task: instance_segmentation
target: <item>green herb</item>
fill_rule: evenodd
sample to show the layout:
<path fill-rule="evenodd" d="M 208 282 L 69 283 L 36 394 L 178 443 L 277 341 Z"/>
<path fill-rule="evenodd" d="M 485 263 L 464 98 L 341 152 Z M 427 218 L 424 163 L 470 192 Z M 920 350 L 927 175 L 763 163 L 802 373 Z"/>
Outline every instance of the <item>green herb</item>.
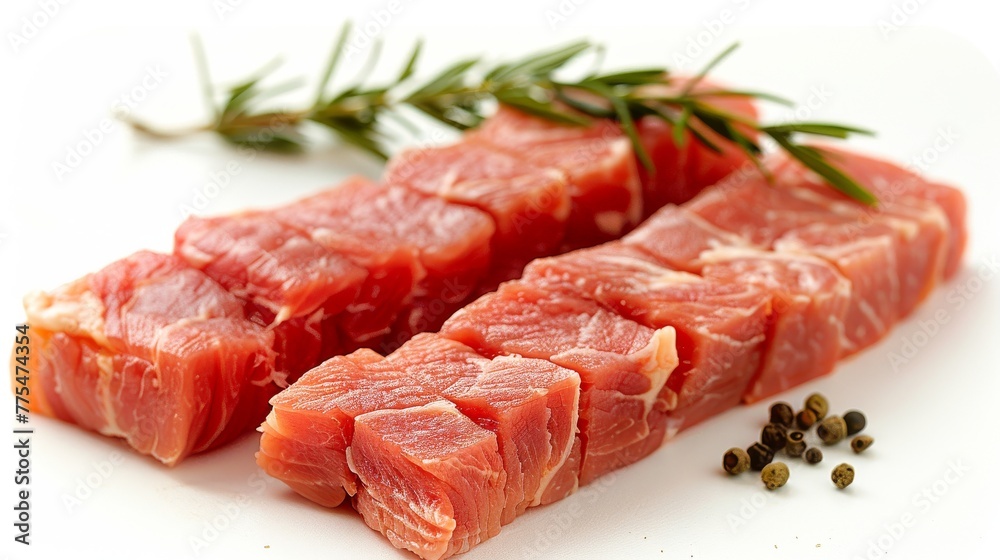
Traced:
<path fill-rule="evenodd" d="M 688 135 L 712 150 L 720 152 L 723 142 L 738 147 L 761 169 L 762 147 L 756 135 L 768 137 L 790 156 L 818 174 L 834 188 L 866 204 L 876 204 L 876 197 L 831 162 L 821 150 L 798 142 L 799 135 L 844 139 L 853 134 L 870 134 L 867 130 L 834 124 L 805 122 L 765 125 L 744 116 L 730 113 L 712 103 L 712 97 L 744 97 L 789 104 L 779 97 L 761 92 L 697 87 L 710 72 L 737 48 L 736 43 L 722 52 L 680 89 L 667 69 L 659 67 L 608 73 L 590 73 L 573 80 L 560 77 L 570 62 L 603 52 L 602 48 L 584 40 L 530 55 L 521 59 L 490 66 L 477 56 L 452 64 L 421 84 L 413 84 L 421 52 L 421 42 L 416 44 L 394 81 L 379 86 L 365 85 L 367 75 L 377 62 L 381 43 L 374 42 L 364 74 L 351 85 L 328 94 L 352 27 L 345 23 L 323 70 L 313 106 L 299 110 L 266 110 L 261 103 L 300 84 L 296 82 L 264 87 L 272 66 L 219 95 L 211 85 L 200 41 L 194 44 L 205 97 L 214 118 L 211 123 L 192 129 L 165 133 L 137 121 L 130 122 L 136 129 L 162 138 L 206 131 L 216 133 L 228 142 L 266 150 L 292 151 L 301 149 L 305 144 L 304 128 L 310 123 L 324 127 L 344 141 L 383 159 L 387 157 L 385 146 L 392 134 L 384 125 L 387 118 L 403 121 L 399 109 L 407 106 L 437 121 L 462 131 L 482 123 L 492 100 L 539 117 L 568 125 L 587 125 L 597 118 L 618 120 L 642 165 L 651 170 L 654 164 L 639 140 L 635 121 L 645 117 L 659 118 L 672 126 L 677 143 L 685 142 Z"/>

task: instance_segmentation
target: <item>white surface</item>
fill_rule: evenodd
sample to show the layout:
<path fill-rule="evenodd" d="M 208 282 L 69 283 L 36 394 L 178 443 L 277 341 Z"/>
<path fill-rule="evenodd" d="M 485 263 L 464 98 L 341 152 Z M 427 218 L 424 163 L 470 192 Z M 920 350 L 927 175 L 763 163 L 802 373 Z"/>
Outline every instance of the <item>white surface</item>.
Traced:
<path fill-rule="evenodd" d="M 428 38 L 425 72 L 465 54 L 514 55 L 583 35 L 609 45 L 609 67 L 667 63 L 727 8 L 733 20 L 691 65 L 696 66 L 737 38 L 744 46 L 716 75 L 741 86 L 780 93 L 814 109 L 805 117 L 863 124 L 881 134 L 854 144 L 905 161 L 933 147 L 940 130 L 952 130 L 958 139 L 937 153 L 928 174 L 962 186 L 971 200 L 972 241 L 965 269 L 881 344 L 839 367 L 835 374 L 781 396 L 796 404 L 814 389 L 828 394 L 835 410 L 858 408 L 867 412 L 876 446 L 860 457 L 838 447 L 817 467 L 791 462 L 791 481 L 780 492 L 766 493 L 753 474 L 730 480 L 718 468 L 723 449 L 755 440 L 767 405 L 739 408 L 683 434 L 651 457 L 554 506 L 529 512 L 467 558 L 719 558 L 881 558 L 872 546 L 888 548 L 889 558 L 994 557 L 1000 525 L 995 418 L 1000 385 L 995 358 L 1000 296 L 996 280 L 975 280 L 1000 254 L 997 153 L 1000 126 L 997 40 L 963 3 L 896 2 L 906 21 L 886 39 L 878 21 L 892 22 L 894 3 L 840 2 L 832 13 L 802 13 L 801 2 L 735 0 L 694 7 L 627 8 L 628 1 L 527 2 L 492 15 L 469 13 L 469 3 L 405 2 L 381 35 L 389 42 L 384 59 L 393 68 L 416 34 Z M 185 31 L 201 26 L 216 81 L 242 77 L 279 52 L 288 58 L 281 75 L 315 76 L 342 17 L 366 24 L 389 2 L 357 3 L 348 11 L 283 2 L 279 11 L 260 1 L 231 1 L 234 10 L 220 18 L 212 8 L 223 2 L 170 2 L 170 13 L 145 14 L 139 3 L 68 3 L 15 53 L 8 41 L 40 7 L 34 2 L 3 3 L 4 132 L 0 138 L 0 251 L 3 322 L 9 330 L 22 318 L 18 300 L 28 290 L 53 287 L 142 247 L 167 250 L 182 210 L 228 162 L 237 161 L 241 170 L 204 210 L 212 214 L 293 199 L 353 173 L 377 174 L 380 166 L 356 153 L 324 144 L 305 156 L 245 158 L 208 137 L 163 144 L 140 141 L 117 122 L 81 165 L 58 182 L 51 166 L 108 116 L 115 100 L 141 84 L 149 66 L 168 73 L 133 110 L 135 115 L 164 124 L 196 122 L 203 117 Z M 4 550 L 13 558 L 102 557 L 405 558 L 347 508 L 326 512 L 259 473 L 252 460 L 255 436 L 168 470 L 112 441 L 35 415 L 32 460 L 32 546 L 13 544 L 14 457 L 8 445 L 0 459 L 6 487 L 1 499 Z M 843 459 L 857 466 L 857 481 L 845 492 L 834 491 L 828 472 Z M 929 339 L 906 364 L 893 371 L 890 354 Z M 548 10 L 569 14 L 551 26 Z M 304 23 L 329 23 L 324 27 L 275 28 Z M 932 336 L 918 334 L 946 316 Z M 12 398 L 4 394 L 3 411 L 13 410 Z M 895 527 L 906 516 L 913 516 L 909 527 Z M 940 25 L 950 32 L 914 25 Z M 829 100 L 815 103 L 818 90 Z"/>

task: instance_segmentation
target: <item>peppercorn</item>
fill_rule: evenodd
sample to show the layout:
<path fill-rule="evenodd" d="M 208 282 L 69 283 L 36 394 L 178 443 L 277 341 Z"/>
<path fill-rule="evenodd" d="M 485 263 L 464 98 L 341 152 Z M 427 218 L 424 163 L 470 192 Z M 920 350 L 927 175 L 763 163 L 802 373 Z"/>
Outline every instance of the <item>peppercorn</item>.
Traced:
<path fill-rule="evenodd" d="M 768 490 L 773 490 L 785 485 L 789 477 L 789 470 L 786 464 L 782 462 L 777 462 L 766 465 L 763 469 L 760 477 Z"/>
<path fill-rule="evenodd" d="M 853 482 L 855 473 L 854 468 L 850 465 L 845 463 L 841 463 L 834 468 L 832 472 L 831 479 L 838 489 L 842 489 L 848 486 Z"/>
<path fill-rule="evenodd" d="M 812 411 L 815 415 L 817 420 L 822 420 L 827 414 L 829 410 L 828 400 L 822 395 L 818 393 L 815 393 L 808 396 L 805 402 L 805 408 Z"/>
<path fill-rule="evenodd" d="M 787 433 L 784 427 L 779 424 L 769 423 L 762 430 L 760 442 L 767 446 L 774 451 L 780 450 L 786 446 Z"/>
<path fill-rule="evenodd" d="M 759 443 L 755 443 L 746 450 L 750 459 L 750 469 L 757 471 L 761 471 L 764 467 L 772 462 L 774 455 L 774 451 L 764 444 L 757 442 Z"/>
<path fill-rule="evenodd" d="M 770 422 L 774 424 L 778 424 L 788 428 L 792 427 L 794 422 L 794 412 L 791 406 L 785 402 L 776 402 L 770 408 Z"/>
<path fill-rule="evenodd" d="M 733 447 L 724 454 L 723 463 L 724 470 L 730 474 L 736 475 L 746 471 L 750 465 L 750 458 L 746 451 L 742 449 Z"/>
<path fill-rule="evenodd" d="M 822 441 L 829 446 L 842 440 L 846 435 L 847 428 L 844 420 L 838 416 L 830 416 L 822 421 L 817 428 L 817 434 Z"/>
<path fill-rule="evenodd" d="M 852 450 L 856 453 L 860 453 L 864 451 L 871 446 L 874 440 L 871 436 L 864 435 L 860 435 L 853 438 L 851 442 L 851 446 Z"/>
<path fill-rule="evenodd" d="M 855 410 L 852 410 L 844 414 L 843 418 L 847 426 L 847 435 L 850 436 L 854 435 L 862 431 L 866 425 L 866 418 L 863 413 Z"/>
<path fill-rule="evenodd" d="M 817 420 L 816 414 L 811 409 L 802 409 L 796 416 L 796 425 L 802 430 L 807 430 L 815 424 Z"/>
<path fill-rule="evenodd" d="M 806 445 L 803 432 L 799 431 L 793 431 L 787 434 L 785 450 L 788 455 L 794 457 L 801 457 L 806 448 Z"/>
<path fill-rule="evenodd" d="M 823 454 L 821 450 L 814 447 L 812 447 L 805 451 L 805 458 L 808 463 L 813 464 L 817 464 L 823 460 Z"/>

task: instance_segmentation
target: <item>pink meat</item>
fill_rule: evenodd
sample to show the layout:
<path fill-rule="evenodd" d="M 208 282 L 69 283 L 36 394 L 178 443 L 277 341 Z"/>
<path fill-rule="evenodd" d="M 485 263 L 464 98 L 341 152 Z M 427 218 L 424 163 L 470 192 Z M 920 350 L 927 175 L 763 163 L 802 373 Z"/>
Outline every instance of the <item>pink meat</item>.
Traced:
<path fill-rule="evenodd" d="M 495 434 L 478 426 L 447 402 L 438 401 L 422 406 L 393 410 L 379 410 L 359 416 L 356 420 L 353 440 L 348 456 L 351 468 L 362 482 L 353 502 L 369 526 L 382 533 L 397 547 L 406 549 L 427 560 L 437 560 L 464 552 L 500 532 L 499 512 L 503 503 L 503 489 L 506 477 L 502 468 Z"/>
<path fill-rule="evenodd" d="M 677 364 L 674 331 L 669 328 L 654 330 L 622 318 L 584 299 L 545 291 L 523 283 L 516 282 L 503 285 L 498 292 L 483 297 L 454 315 L 442 328 L 441 335 L 459 341 L 488 356 L 514 355 L 545 359 L 578 372 L 582 383 L 580 402 L 580 430 L 582 458 L 578 478 L 580 484 L 585 484 L 614 467 L 637 459 L 620 455 L 623 449 L 648 436 L 653 428 L 647 422 L 666 379 Z"/>
<path fill-rule="evenodd" d="M 619 237 L 638 223 L 642 213 L 642 194 L 638 171 L 630 142 L 615 122 L 600 120 L 588 127 L 570 127 L 529 115 L 502 105 L 497 113 L 467 136 L 510 152 L 538 166 L 562 170 L 568 178 L 568 190 L 572 205 L 566 228 L 566 244 L 574 247 L 591 245 Z"/>
<path fill-rule="evenodd" d="M 658 437 L 671 436 L 680 430 L 738 404 L 760 366 L 771 306 L 771 295 L 751 284 L 722 282 L 664 268 L 644 251 L 623 243 L 610 243 L 599 247 L 577 251 L 558 257 L 537 260 L 526 269 L 524 281 L 551 291 L 573 294 L 614 310 L 623 316 L 652 328 L 672 327 L 676 332 L 678 364 L 667 380 L 659 395 L 657 405 L 666 415 L 666 428 Z M 657 446 L 659 442 L 647 441 L 645 445 Z"/>
<path fill-rule="evenodd" d="M 242 434 L 267 413 L 266 400 L 276 391 L 271 378 L 274 365 L 273 336 L 244 318 L 241 302 L 199 271 L 170 256 L 141 251 L 51 293 L 34 294 L 25 300 L 29 323 L 35 328 L 38 360 L 32 382 L 40 411 L 106 435 L 124 438 L 135 449 L 171 466 L 191 454 L 217 447 Z"/>

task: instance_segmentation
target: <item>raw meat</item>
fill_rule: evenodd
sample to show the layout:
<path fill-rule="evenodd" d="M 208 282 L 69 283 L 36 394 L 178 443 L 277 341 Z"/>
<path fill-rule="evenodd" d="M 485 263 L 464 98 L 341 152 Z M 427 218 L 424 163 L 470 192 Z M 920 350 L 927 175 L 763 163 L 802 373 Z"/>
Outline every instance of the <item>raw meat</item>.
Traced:
<path fill-rule="evenodd" d="M 441 335 L 461 342 L 488 356 L 511 355 L 545 359 L 578 372 L 581 379 L 580 418 L 581 458 L 579 482 L 584 484 L 613 469 L 638 459 L 622 452 L 633 444 L 646 438 L 652 430 L 649 421 L 658 397 L 668 377 L 677 364 L 674 330 L 670 327 L 654 330 L 623 318 L 587 300 L 544 290 L 519 282 L 504 284 L 496 293 L 487 295 L 459 311 L 442 328 Z"/>
<path fill-rule="evenodd" d="M 266 400 L 277 390 L 271 378 L 274 368 L 273 335 L 245 319 L 241 302 L 201 272 L 168 255 L 142 251 L 50 293 L 28 295 L 25 303 L 37 359 L 31 387 L 33 409 L 109 436 L 122 437 L 135 449 L 171 466 L 191 454 L 216 447 L 247 431 L 266 411 Z"/>

